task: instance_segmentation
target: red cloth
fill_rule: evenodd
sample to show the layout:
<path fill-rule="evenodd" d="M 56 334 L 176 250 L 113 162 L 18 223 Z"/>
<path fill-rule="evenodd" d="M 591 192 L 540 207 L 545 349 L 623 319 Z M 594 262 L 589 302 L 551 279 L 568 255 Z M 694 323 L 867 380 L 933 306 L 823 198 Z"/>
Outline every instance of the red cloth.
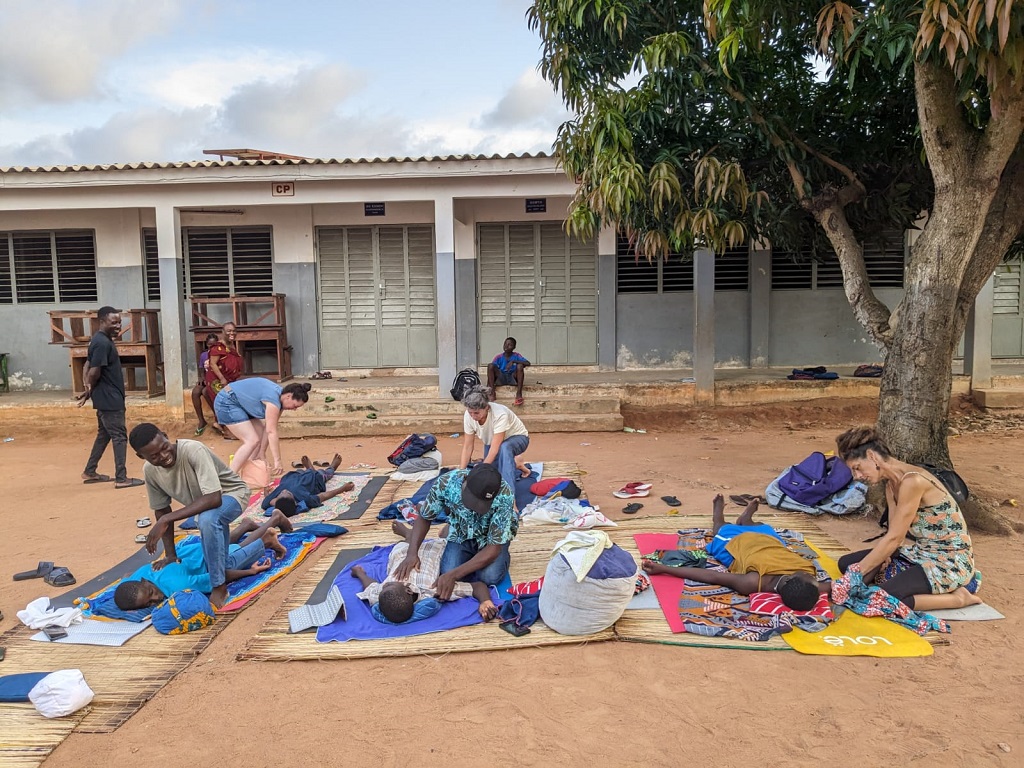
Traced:
<path fill-rule="evenodd" d="M 516 584 L 509 588 L 508 592 L 513 595 L 519 597 L 533 595 L 540 592 L 544 581 L 544 577 L 535 580 Z"/>
<path fill-rule="evenodd" d="M 231 383 L 239 379 L 243 373 L 244 363 L 242 357 L 236 352 L 230 349 L 222 342 L 218 342 L 208 351 L 211 364 L 214 360 L 227 382 Z M 211 365 L 206 374 L 206 383 L 210 384 L 218 378 Z"/>
<path fill-rule="evenodd" d="M 760 614 L 775 615 L 790 613 L 799 616 L 809 616 L 830 621 L 834 620 L 834 616 L 827 594 L 821 594 L 817 603 L 813 608 L 807 611 L 798 611 L 791 609 L 784 604 L 779 594 L 772 592 L 760 592 L 749 595 L 751 612 Z"/>
<path fill-rule="evenodd" d="M 538 482 L 531 485 L 530 490 L 531 493 L 536 496 L 545 496 L 556 486 L 561 483 L 567 482 L 568 478 L 549 478 Z"/>

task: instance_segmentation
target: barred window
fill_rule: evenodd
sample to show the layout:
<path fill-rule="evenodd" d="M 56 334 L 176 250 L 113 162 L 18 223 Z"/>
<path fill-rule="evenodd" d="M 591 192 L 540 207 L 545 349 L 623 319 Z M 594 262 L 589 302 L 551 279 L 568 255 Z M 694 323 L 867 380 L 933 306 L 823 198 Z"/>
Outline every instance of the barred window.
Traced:
<path fill-rule="evenodd" d="M 90 230 L 61 230 L 0 233 L 0 304 L 95 302 L 98 296 L 95 242 L 94 232 Z"/>
<path fill-rule="evenodd" d="M 746 244 L 738 247 L 728 248 L 724 253 L 716 256 L 715 261 L 715 291 L 735 290 L 744 291 L 749 290 L 749 248 Z"/>
<path fill-rule="evenodd" d="M 822 251 L 815 260 L 811 246 L 799 250 L 799 255 L 795 257 L 794 252 L 778 250 L 772 251 L 772 290 L 842 289 L 845 283 L 838 257 L 831 248 Z M 903 236 L 901 232 L 890 232 L 885 234 L 882 242 L 869 241 L 864 244 L 864 259 L 870 285 L 875 288 L 902 288 L 904 284 L 904 259 Z"/>
<path fill-rule="evenodd" d="M 144 259 L 146 296 L 148 302 L 155 302 L 160 300 L 159 261 L 158 254 L 157 234 L 155 229 L 142 229 L 142 243 Z"/>
<path fill-rule="evenodd" d="M 223 297 L 232 295 L 257 296 L 273 294 L 273 273 L 272 232 L 270 228 L 190 228 L 185 230 L 185 263 L 188 295 L 203 297 Z"/>

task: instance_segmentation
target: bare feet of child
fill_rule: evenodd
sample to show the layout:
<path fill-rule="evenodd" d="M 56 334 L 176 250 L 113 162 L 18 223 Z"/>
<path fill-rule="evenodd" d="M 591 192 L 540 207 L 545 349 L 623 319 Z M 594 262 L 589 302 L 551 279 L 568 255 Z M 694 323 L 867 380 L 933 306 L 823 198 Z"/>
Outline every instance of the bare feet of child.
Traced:
<path fill-rule="evenodd" d="M 289 518 L 284 513 L 279 510 L 275 509 L 269 520 L 271 527 L 279 528 L 281 532 L 286 533 L 294 531 L 294 527 Z"/>
<path fill-rule="evenodd" d="M 313 469 L 313 465 L 311 461 L 307 455 L 303 455 L 300 460 L 303 467 L 307 470 Z"/>
<path fill-rule="evenodd" d="M 480 615 L 485 622 L 491 621 L 497 614 L 498 609 L 492 601 L 488 600 L 480 602 L 478 610 Z"/>
<path fill-rule="evenodd" d="M 262 535 L 262 540 L 265 547 L 272 550 L 278 560 L 283 559 L 287 554 L 287 550 L 280 541 L 276 530 L 271 529 Z"/>
<path fill-rule="evenodd" d="M 395 535 L 404 540 L 408 540 L 409 536 L 411 533 L 411 528 L 412 527 L 398 521 L 394 521 L 392 524 L 392 530 Z"/>
<path fill-rule="evenodd" d="M 336 472 L 342 462 L 342 457 L 340 453 L 336 453 L 331 461 L 330 468 Z"/>

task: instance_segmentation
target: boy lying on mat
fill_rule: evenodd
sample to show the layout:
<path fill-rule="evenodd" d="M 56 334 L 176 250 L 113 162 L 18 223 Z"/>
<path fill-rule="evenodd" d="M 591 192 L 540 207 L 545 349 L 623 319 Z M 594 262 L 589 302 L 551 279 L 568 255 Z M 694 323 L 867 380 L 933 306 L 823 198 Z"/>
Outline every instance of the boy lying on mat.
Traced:
<path fill-rule="evenodd" d="M 327 481 L 333 477 L 342 460 L 341 454 L 335 454 L 331 464 L 323 469 L 315 469 L 307 456 L 302 456 L 301 462 L 303 469 L 286 473 L 281 479 L 277 487 L 264 498 L 261 505 L 263 509 L 269 511 L 274 508 L 282 512 L 288 517 L 322 506 L 326 501 L 354 488 L 354 484 L 350 482 L 331 490 L 327 490 Z"/>
<path fill-rule="evenodd" d="M 726 587 L 742 595 L 749 595 L 756 592 L 774 592 L 779 594 L 783 603 L 792 610 L 807 611 L 813 608 L 819 599 L 819 594 L 829 594 L 831 581 L 817 582 L 815 563 L 788 549 L 774 528 L 766 524 L 754 524 L 752 518 L 758 507 L 758 500 L 752 500 L 732 526 L 724 523 L 724 500 L 721 493 L 714 498 L 713 508 L 714 538 L 707 548 L 707 554 L 728 568 L 728 572 L 685 566 L 674 567 L 644 559 L 641 566 L 648 574 L 665 574 L 698 582 Z"/>
<path fill-rule="evenodd" d="M 424 540 L 418 549 L 419 565 L 403 579 L 396 578 L 396 572 L 407 556 L 412 528 L 396 522 L 391 526 L 394 533 L 405 540 L 394 547 L 388 558 L 387 576 L 383 583 L 372 581 L 361 566 L 352 567 L 351 575 L 360 580 L 363 589 L 357 596 L 369 603 L 374 617 L 379 621 L 396 624 L 428 618 L 439 610 L 442 601 L 437 598 L 436 585 L 446 544 L 444 539 Z M 470 583 L 456 581 L 449 600 L 472 596 L 479 602 L 479 612 L 484 621 L 490 621 L 497 613 L 497 608 L 491 600 L 488 588 L 482 581 Z"/>
<path fill-rule="evenodd" d="M 160 560 L 143 566 L 118 585 L 114 593 L 114 602 L 123 612 L 154 607 L 176 592 L 188 589 L 209 595 L 213 589 L 200 541 L 178 543 L 175 561 Z M 279 527 L 283 532 L 292 531 L 292 525 L 282 513 L 276 512 L 260 526 L 246 519 L 231 531 L 229 548 L 225 568 L 226 583 L 269 570 L 272 564 L 264 555 L 265 549 L 271 549 L 279 559 L 287 554 L 274 529 Z"/>

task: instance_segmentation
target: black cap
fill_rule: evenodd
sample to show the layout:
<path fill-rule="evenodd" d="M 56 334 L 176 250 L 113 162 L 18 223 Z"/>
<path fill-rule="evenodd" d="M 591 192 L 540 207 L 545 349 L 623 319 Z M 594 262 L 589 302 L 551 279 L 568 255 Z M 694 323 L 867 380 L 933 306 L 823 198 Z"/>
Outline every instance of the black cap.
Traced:
<path fill-rule="evenodd" d="M 474 467 L 467 475 L 462 495 L 462 503 L 471 510 L 480 514 L 485 514 L 490 511 L 493 501 L 501 489 L 502 479 L 496 467 L 492 464 L 481 463 Z"/>

